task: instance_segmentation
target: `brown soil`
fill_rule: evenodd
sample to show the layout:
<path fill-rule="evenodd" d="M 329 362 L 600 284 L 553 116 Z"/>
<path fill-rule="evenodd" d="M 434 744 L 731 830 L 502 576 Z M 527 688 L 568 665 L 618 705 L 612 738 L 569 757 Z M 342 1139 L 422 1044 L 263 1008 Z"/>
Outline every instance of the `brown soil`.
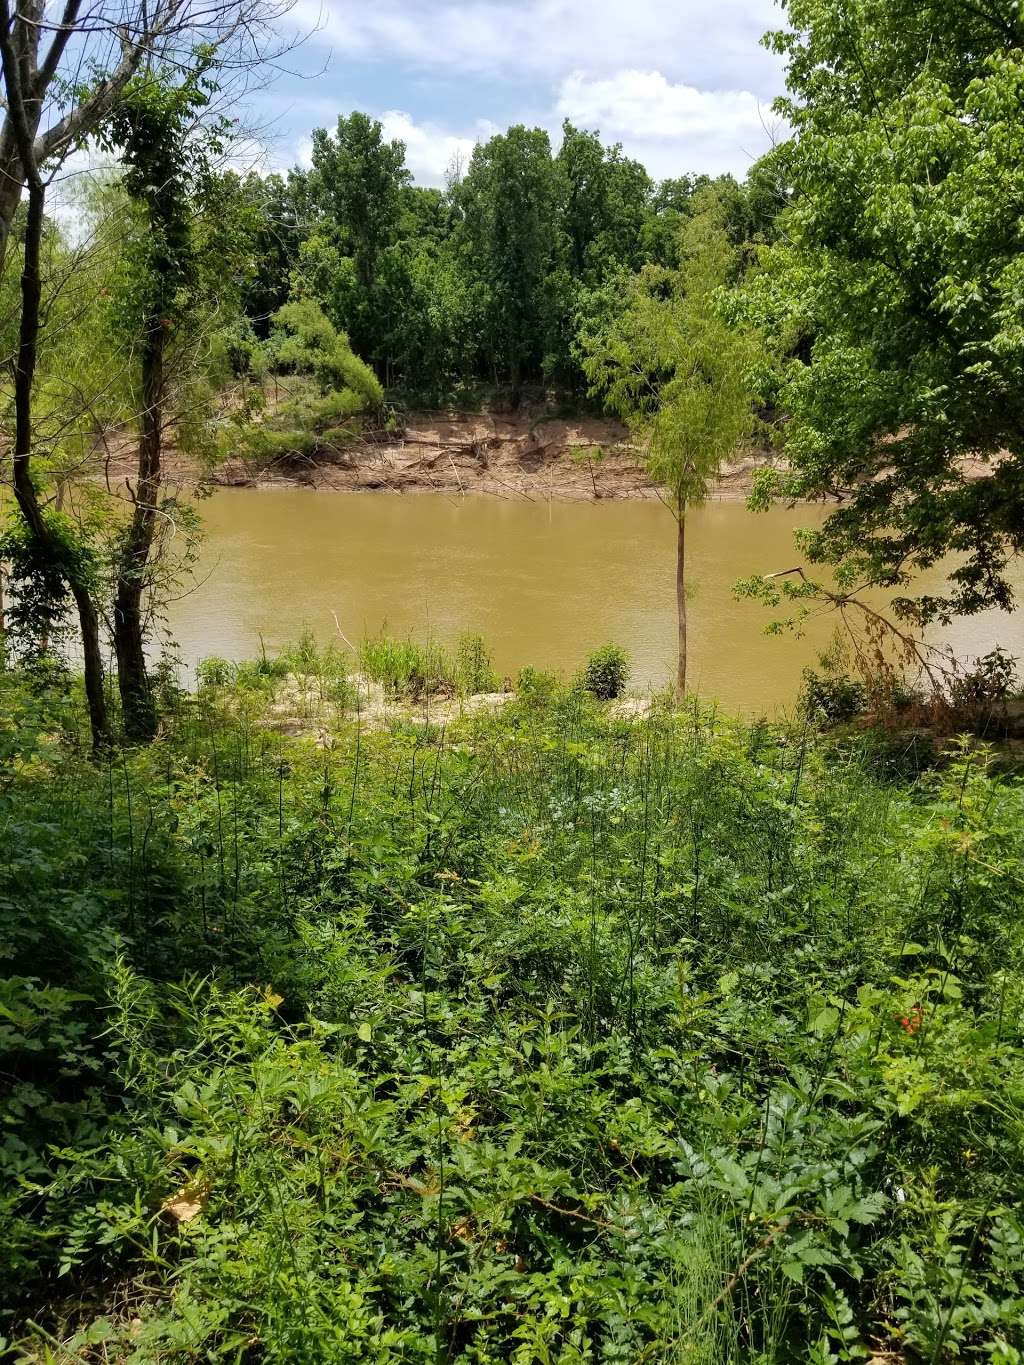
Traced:
<path fill-rule="evenodd" d="M 408 415 L 402 430 L 382 440 L 365 442 L 334 459 L 295 459 L 258 469 L 239 459 L 230 459 L 203 476 L 189 458 L 171 448 L 165 454 L 165 472 L 171 480 L 183 483 L 209 482 L 228 486 L 308 486 L 330 490 L 436 491 L 448 493 L 473 493 L 541 500 L 583 500 L 657 497 L 658 490 L 645 473 L 641 456 L 625 428 L 615 421 L 596 418 L 555 419 L 524 412 L 516 415 L 421 412 Z M 740 501 L 749 494 L 753 472 L 768 462 L 768 453 L 754 450 L 739 455 L 724 471 L 712 495 L 718 499 Z M 133 471 L 134 449 L 112 453 L 107 476 L 113 484 Z"/>

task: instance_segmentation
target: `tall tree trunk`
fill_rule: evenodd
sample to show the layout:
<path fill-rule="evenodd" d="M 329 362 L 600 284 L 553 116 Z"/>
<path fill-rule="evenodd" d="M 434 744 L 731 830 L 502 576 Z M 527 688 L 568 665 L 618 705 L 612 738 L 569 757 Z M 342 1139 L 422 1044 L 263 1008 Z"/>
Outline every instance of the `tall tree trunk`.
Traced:
<path fill-rule="evenodd" d="M 100 645 L 99 620 L 97 611 L 88 588 L 78 581 L 71 581 L 71 588 L 78 611 L 80 631 L 82 637 L 84 677 L 93 746 L 94 750 L 98 752 L 108 748 L 111 740 L 103 678 L 103 665 Z"/>
<path fill-rule="evenodd" d="M 165 336 L 162 317 L 151 317 L 142 354 L 142 410 L 137 479 L 132 516 L 119 559 L 113 614 L 114 640 L 125 733 L 129 739 L 140 743 L 150 741 L 156 733 L 157 717 L 145 660 L 143 613 L 143 589 L 156 527 L 157 504 L 160 493 L 162 438 Z"/>
<path fill-rule="evenodd" d="M 13 478 L 15 501 L 38 548 L 60 571 L 70 588 L 78 609 L 83 645 L 86 690 L 94 750 L 105 748 L 110 741 L 99 641 L 98 618 L 85 571 L 77 555 L 70 555 L 45 520 L 31 476 L 30 467 L 34 439 L 32 405 L 41 309 L 40 253 L 46 195 L 33 145 L 41 110 L 40 90 L 53 76 L 77 14 L 78 0 L 68 0 L 63 27 L 41 69 L 36 62 L 42 8 L 37 0 L 28 0 L 13 22 L 7 0 L 0 0 L 0 50 L 8 110 L 0 137 L 0 159 L 9 167 L 13 154 L 17 159 L 19 174 L 17 193 L 10 178 L 0 194 L 0 249 L 5 249 L 23 183 L 29 188 L 21 285 L 21 312 L 15 374 L 15 432 Z"/>
<path fill-rule="evenodd" d="M 684 696 L 686 688 L 687 660 L 687 621 L 685 563 L 685 511 L 681 506 L 677 511 L 676 597 L 677 603 L 678 633 L 678 651 L 676 687 L 680 699 Z"/>
<path fill-rule="evenodd" d="M 59 567 L 70 588 L 77 607 L 82 638 L 85 681 L 93 745 L 97 751 L 106 747 L 110 740 L 99 638 L 98 616 L 83 569 L 50 530 L 42 511 L 29 469 L 33 446 L 32 396 L 40 320 L 41 284 L 39 260 L 45 198 L 44 186 L 37 175 L 30 178 L 21 287 L 21 315 L 15 377 L 16 436 L 13 463 L 14 496 L 30 533 L 43 553 Z"/>

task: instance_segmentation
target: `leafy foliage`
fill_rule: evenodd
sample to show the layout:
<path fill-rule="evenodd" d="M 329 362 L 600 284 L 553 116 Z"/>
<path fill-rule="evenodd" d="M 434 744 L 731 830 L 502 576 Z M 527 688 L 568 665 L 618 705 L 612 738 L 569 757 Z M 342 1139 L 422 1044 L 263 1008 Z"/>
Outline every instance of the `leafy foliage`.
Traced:
<path fill-rule="evenodd" d="M 0 866 L 3 1239 L 6 1332 L 16 1358 L 305 1360 L 856 1361 L 882 1345 L 927 1361 L 977 1354 L 1009 1362 L 1023 1349 L 1021 929 L 1022 787 L 986 775 L 984 756 L 965 747 L 950 766 L 911 785 L 883 784 L 863 770 L 856 747 L 821 747 L 804 732 L 738 727 L 698 709 L 616 721 L 583 692 L 538 689 L 497 717 L 478 717 L 453 730 L 343 728 L 325 749 L 261 729 L 258 681 L 272 661 L 181 700 L 154 747 L 95 763 L 83 757 L 80 702 L 2 676 L 0 811 L 11 855 Z"/>
<path fill-rule="evenodd" d="M 791 498 L 840 495 L 843 503 L 807 543 L 811 561 L 840 563 L 852 582 L 905 587 L 915 572 L 955 555 L 942 593 L 901 596 L 896 610 L 915 624 L 1013 602 L 1005 566 L 1024 546 L 1024 415 L 1019 378 L 1024 345 L 1020 205 L 1024 183 L 1024 29 L 1018 6 L 947 1 L 847 4 L 842 0 L 788 0 L 790 31 L 774 35 L 771 46 L 788 57 L 789 98 L 778 103 L 797 135 L 778 155 L 794 197 L 779 223 L 780 241 L 763 255 L 763 273 L 750 283 L 751 311 L 788 359 L 764 393 L 788 414 L 784 445 L 791 469 L 765 478 L 761 495 Z M 966 456 L 990 463 L 965 469 Z"/>
<path fill-rule="evenodd" d="M 666 486 L 675 509 L 704 501 L 709 483 L 724 461 L 753 427 L 748 372 L 756 355 L 750 338 L 723 319 L 716 307 L 716 292 L 728 283 L 736 262 L 722 224 L 721 205 L 711 198 L 689 221 L 682 237 L 683 264 L 677 272 L 649 266 L 629 283 L 625 307 L 603 331 L 583 336 L 584 365 L 593 393 L 603 395 L 606 406 L 626 419 L 645 443 L 650 477 Z"/>
<path fill-rule="evenodd" d="M 269 339 L 264 348 L 274 365 L 299 377 L 291 396 L 270 411 L 255 417 L 250 409 L 240 409 L 235 427 L 227 433 L 228 446 L 234 449 L 240 432 L 242 454 L 261 462 L 305 456 L 320 456 L 338 451 L 360 435 L 362 414 L 379 420 L 384 402 L 384 391 L 372 369 L 353 353 L 347 336 L 335 328 L 315 302 L 305 299 L 288 301 L 273 316 Z M 314 381 L 313 389 L 301 382 L 304 375 Z"/>
<path fill-rule="evenodd" d="M 586 690 L 600 700 L 612 700 L 622 695 L 628 680 L 630 669 L 628 657 L 623 649 L 615 644 L 609 643 L 596 650 L 588 659 L 582 673 L 582 683 Z"/>

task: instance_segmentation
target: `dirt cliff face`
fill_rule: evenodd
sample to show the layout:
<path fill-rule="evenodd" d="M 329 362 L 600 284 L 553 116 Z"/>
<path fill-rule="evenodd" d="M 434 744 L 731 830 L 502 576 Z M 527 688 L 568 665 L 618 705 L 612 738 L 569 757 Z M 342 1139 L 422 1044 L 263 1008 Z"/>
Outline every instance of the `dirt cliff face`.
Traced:
<path fill-rule="evenodd" d="M 163 462 L 171 481 L 234 486 L 301 485 L 332 490 L 432 491 L 539 499 L 584 500 L 656 497 L 658 492 L 645 473 L 641 451 L 621 424 L 602 418 L 549 418 L 524 412 L 512 415 L 422 411 L 406 415 L 397 431 L 351 445 L 342 455 L 310 457 L 294 456 L 261 466 L 231 457 L 211 471 L 202 473 L 185 454 L 170 447 Z M 768 461 L 764 451 L 742 452 L 724 471 L 711 496 L 739 501 L 749 493 L 753 472 Z M 114 449 L 107 460 L 107 478 L 116 482 L 134 467 L 134 448 L 127 443 Z"/>
<path fill-rule="evenodd" d="M 384 439 L 353 446 L 341 459 L 296 460 L 256 469 L 240 461 L 228 461 L 213 475 L 216 482 L 240 485 L 252 484 L 297 483 L 330 489 L 466 492 L 544 499 L 584 500 L 655 497 L 658 491 L 644 472 L 642 453 L 621 424 L 601 418 L 537 418 L 525 413 L 510 416 L 450 413 L 410 413 L 400 431 Z M 766 462 L 765 452 L 748 452 L 730 464 L 717 485 L 714 496 L 741 499 L 749 492 L 752 473 Z"/>

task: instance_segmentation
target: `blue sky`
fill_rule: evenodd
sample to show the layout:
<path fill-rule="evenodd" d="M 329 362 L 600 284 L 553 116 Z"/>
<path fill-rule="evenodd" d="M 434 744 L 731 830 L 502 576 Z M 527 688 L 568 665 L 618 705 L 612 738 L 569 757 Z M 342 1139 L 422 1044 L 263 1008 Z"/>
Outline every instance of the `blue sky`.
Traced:
<path fill-rule="evenodd" d="M 690 171 L 743 173 L 781 131 L 769 105 L 783 87 L 782 63 L 758 44 L 764 30 L 782 26 L 783 14 L 772 0 L 476 0 L 298 0 L 290 18 L 307 38 L 287 60 L 289 70 L 253 102 L 252 119 L 264 126 L 270 165 L 285 167 L 308 158 L 310 129 L 333 125 L 338 115 L 359 107 L 382 121 L 388 134 L 407 143 L 407 162 L 419 184 L 441 184 L 452 157 L 467 158 L 474 142 L 517 121 L 548 128 L 555 139 L 564 116 L 583 127 L 600 129 L 605 142 L 619 141 L 658 178 Z"/>

